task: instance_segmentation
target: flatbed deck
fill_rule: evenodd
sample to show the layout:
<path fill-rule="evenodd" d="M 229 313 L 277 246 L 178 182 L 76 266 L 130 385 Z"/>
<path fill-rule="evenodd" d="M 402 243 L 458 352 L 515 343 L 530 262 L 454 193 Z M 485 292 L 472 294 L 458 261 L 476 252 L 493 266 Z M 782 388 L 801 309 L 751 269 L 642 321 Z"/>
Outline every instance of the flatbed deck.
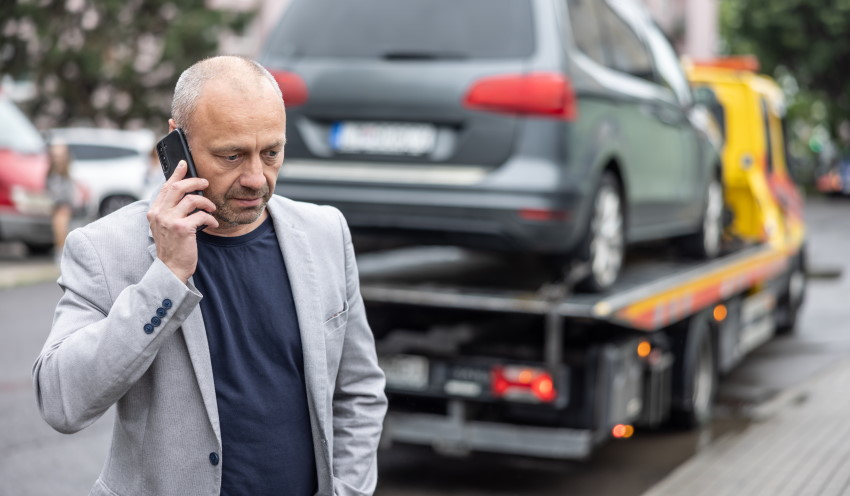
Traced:
<path fill-rule="evenodd" d="M 629 260 L 617 283 L 610 291 L 600 294 L 571 293 L 568 283 L 556 281 L 540 267 L 507 265 L 504 259 L 448 247 L 421 247 L 360 255 L 358 262 L 361 273 L 361 291 L 366 302 L 543 315 L 564 318 L 596 319 L 646 331 L 659 329 L 763 281 L 768 280 L 788 269 L 788 255 L 766 245 L 751 246 L 710 261 L 662 261 L 650 259 Z"/>

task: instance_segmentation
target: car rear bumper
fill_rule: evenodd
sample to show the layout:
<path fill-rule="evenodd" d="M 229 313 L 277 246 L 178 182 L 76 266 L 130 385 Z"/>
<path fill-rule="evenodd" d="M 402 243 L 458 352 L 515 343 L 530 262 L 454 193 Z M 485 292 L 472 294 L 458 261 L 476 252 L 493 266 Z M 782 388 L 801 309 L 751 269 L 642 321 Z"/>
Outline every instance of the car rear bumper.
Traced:
<path fill-rule="evenodd" d="M 45 216 L 26 215 L 18 213 L 6 211 L 0 211 L 0 240 L 5 241 L 21 241 L 26 243 L 39 244 L 49 244 L 53 243 L 53 236 L 50 218 Z"/>
<path fill-rule="evenodd" d="M 515 252 L 519 251 L 546 254 L 564 254 L 574 249 L 580 238 L 582 225 L 579 195 L 566 193 L 502 192 L 490 190 L 467 188 L 436 189 L 395 185 L 391 186 L 359 185 L 332 186 L 283 181 L 279 186 L 278 193 L 294 200 L 330 204 L 340 209 L 356 236 L 393 238 L 427 244 L 449 244 L 481 249 Z"/>

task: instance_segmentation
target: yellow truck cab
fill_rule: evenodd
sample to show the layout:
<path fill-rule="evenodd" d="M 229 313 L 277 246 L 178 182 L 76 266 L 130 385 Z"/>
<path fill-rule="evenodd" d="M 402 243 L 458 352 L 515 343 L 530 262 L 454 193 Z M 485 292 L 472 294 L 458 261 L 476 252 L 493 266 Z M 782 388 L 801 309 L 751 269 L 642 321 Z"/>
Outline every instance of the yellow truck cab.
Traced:
<path fill-rule="evenodd" d="M 790 255 L 801 251 L 804 239 L 803 206 L 802 198 L 788 171 L 783 123 L 784 111 L 784 95 L 774 80 L 758 73 L 759 63 L 753 56 L 720 58 L 708 61 L 684 63 L 688 77 L 694 89 L 710 88 L 721 105 L 713 110 L 724 135 L 723 162 L 723 174 L 727 207 L 732 211 L 732 220 L 727 232 L 730 236 L 746 243 L 766 243 Z"/>

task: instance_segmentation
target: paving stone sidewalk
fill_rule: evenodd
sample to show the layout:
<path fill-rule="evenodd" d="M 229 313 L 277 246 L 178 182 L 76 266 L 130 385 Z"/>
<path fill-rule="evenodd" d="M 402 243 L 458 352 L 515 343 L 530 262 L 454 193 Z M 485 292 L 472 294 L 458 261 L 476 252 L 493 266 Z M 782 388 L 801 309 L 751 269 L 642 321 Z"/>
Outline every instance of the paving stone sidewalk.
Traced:
<path fill-rule="evenodd" d="M 772 414 L 764 414 L 744 431 L 727 434 L 708 446 L 644 494 L 644 496 L 734 496 L 850 495 L 850 361 L 846 361 L 802 386 L 786 393 L 775 401 Z"/>

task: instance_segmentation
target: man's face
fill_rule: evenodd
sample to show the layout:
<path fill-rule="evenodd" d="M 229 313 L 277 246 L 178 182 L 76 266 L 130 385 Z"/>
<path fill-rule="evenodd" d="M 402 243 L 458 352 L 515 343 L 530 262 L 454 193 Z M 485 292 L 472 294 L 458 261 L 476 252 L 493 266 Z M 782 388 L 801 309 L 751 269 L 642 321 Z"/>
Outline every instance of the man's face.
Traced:
<path fill-rule="evenodd" d="M 218 207 L 212 215 L 221 223 L 216 232 L 234 235 L 249 232 L 264 218 L 265 207 L 273 192 L 284 154 L 286 118 L 282 101 L 267 81 L 263 80 L 241 87 L 234 87 L 231 83 L 214 80 L 205 84 L 192 119 L 188 141 L 198 174 L 209 181 L 209 186 L 203 193 Z"/>

